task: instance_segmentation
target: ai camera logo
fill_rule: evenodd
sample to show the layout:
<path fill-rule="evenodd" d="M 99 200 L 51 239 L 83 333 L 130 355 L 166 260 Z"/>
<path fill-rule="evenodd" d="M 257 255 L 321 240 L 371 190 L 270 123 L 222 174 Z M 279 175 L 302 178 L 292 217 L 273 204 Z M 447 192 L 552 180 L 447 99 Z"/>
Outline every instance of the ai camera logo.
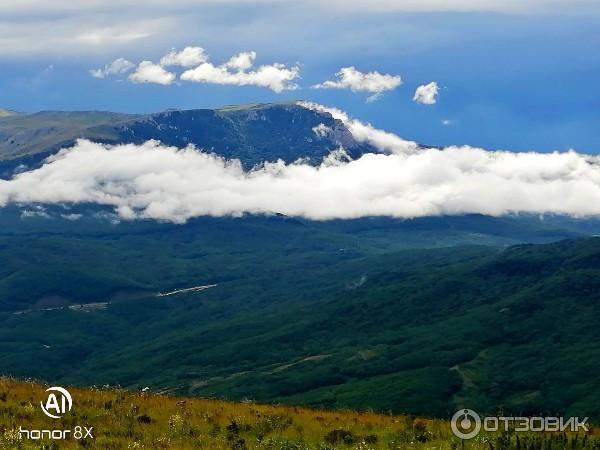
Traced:
<path fill-rule="evenodd" d="M 470 409 L 463 409 L 456 412 L 452 418 L 451 423 L 451 428 L 454 435 L 462 439 L 470 439 L 476 436 L 481 431 L 481 418 L 476 412 Z"/>
<path fill-rule="evenodd" d="M 41 400 L 40 404 L 44 414 L 53 419 L 60 419 L 67 413 L 71 411 L 73 403 L 70 393 L 65 389 L 61 387 L 50 387 L 45 391 L 49 393 L 45 404 Z"/>

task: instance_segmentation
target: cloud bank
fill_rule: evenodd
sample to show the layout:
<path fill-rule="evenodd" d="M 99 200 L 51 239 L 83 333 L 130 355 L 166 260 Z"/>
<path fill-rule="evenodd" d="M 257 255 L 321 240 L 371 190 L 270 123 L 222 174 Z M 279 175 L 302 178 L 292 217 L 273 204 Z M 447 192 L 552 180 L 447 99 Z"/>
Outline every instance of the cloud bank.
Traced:
<path fill-rule="evenodd" d="M 315 37 L 308 47 L 312 50 L 332 38 L 343 36 L 344 22 L 337 26 L 340 17 L 360 17 L 371 27 L 381 27 L 380 17 L 386 18 L 394 14 L 421 12 L 496 12 L 512 14 L 548 14 L 560 17 L 571 16 L 587 17 L 600 13 L 600 3 L 595 0 L 339 0 L 322 1 L 262 0 L 145 0 L 142 8 L 140 0 L 3 0 L 0 4 L 0 56 L 27 56 L 35 61 L 40 57 L 88 56 L 94 54 L 110 55 L 114 51 L 126 51 L 129 56 L 142 49 L 156 51 L 164 48 L 165 42 L 180 44 L 190 40 L 211 41 L 216 44 L 225 41 L 261 42 L 265 36 L 283 36 L 281 45 L 287 45 L 285 39 L 293 40 L 309 34 Z M 419 27 L 423 39 L 429 39 L 436 29 Z M 353 40 L 348 40 L 346 51 L 350 54 L 360 51 Z M 386 40 L 404 39 L 404 32 L 392 34 L 385 33 Z M 257 12 L 263 20 L 255 24 L 254 18 Z M 331 29 L 331 33 L 323 34 L 324 27 Z"/>
<path fill-rule="evenodd" d="M 432 82 L 425 85 L 421 85 L 416 88 L 415 93 L 413 97 L 413 101 L 420 104 L 431 105 L 436 103 L 439 90 L 438 84 L 436 82 Z"/>
<path fill-rule="evenodd" d="M 0 180 L 0 206 L 12 203 L 65 204 L 90 202 L 114 207 L 117 214 L 125 219 L 147 218 L 181 223 L 196 216 L 238 216 L 245 213 L 262 214 L 279 213 L 316 220 L 357 218 L 367 216 L 388 216 L 401 218 L 476 213 L 496 216 L 511 213 L 556 213 L 582 216 L 600 214 L 600 158 L 573 152 L 544 154 L 532 153 L 492 152 L 472 147 L 451 147 L 444 149 L 427 149 L 405 153 L 370 153 L 352 162 L 343 151 L 335 152 L 320 165 L 270 163 L 246 172 L 240 163 L 202 152 L 191 147 L 184 149 L 163 146 L 156 142 L 109 146 L 81 140 L 73 147 L 48 158 L 41 168 L 18 174 L 12 180 Z"/>
<path fill-rule="evenodd" d="M 400 76 L 396 75 L 382 74 L 375 71 L 366 73 L 362 73 L 353 66 L 341 68 L 335 75 L 337 79 L 325 81 L 312 87 L 316 89 L 349 89 L 354 92 L 368 92 L 372 94 L 367 101 L 373 101 L 379 98 L 383 92 L 393 90 L 402 84 L 402 80 Z"/>

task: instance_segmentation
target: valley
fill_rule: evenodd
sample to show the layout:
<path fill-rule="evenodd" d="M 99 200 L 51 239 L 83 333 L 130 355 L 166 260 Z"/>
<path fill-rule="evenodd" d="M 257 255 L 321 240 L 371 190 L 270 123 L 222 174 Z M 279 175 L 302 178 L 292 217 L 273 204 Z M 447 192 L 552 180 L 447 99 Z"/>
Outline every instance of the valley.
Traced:
<path fill-rule="evenodd" d="M 524 218 L 500 219 L 505 225 L 495 227 L 489 218 L 452 218 L 407 222 L 381 219 L 335 222 L 312 222 L 277 216 L 230 219 L 204 218 L 183 225 L 142 222 L 103 223 L 93 218 L 97 211 L 76 210 L 80 221 L 40 218 L 20 219 L 18 211 L 2 210 L 5 225 L 0 241 L 3 328 L 0 332 L 0 363 L 5 374 L 36 377 L 57 384 L 112 385 L 205 397 L 243 399 L 317 407 L 404 412 L 445 418 L 463 403 L 490 412 L 499 406 L 516 413 L 560 412 L 598 417 L 597 345 L 600 240 L 560 228 L 558 217 L 552 234 L 581 237 L 547 244 L 514 245 L 528 235 L 547 240 L 548 221 L 538 226 Z M 60 296 L 68 302 L 58 310 L 36 311 L 31 307 L 40 297 Z M 429 233 L 435 234 L 438 245 L 422 249 L 421 239 Z M 474 228 L 486 244 L 472 245 Z M 10 228 L 20 220 L 27 226 Z M 94 226 L 82 228 L 90 220 Z"/>

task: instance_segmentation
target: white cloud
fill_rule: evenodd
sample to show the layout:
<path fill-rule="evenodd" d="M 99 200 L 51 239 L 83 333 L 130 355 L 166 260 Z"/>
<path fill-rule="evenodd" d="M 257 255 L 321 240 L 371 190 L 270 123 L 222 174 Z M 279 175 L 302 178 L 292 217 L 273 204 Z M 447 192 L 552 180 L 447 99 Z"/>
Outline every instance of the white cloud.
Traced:
<path fill-rule="evenodd" d="M 299 88 L 295 82 L 299 77 L 299 70 L 297 66 L 289 67 L 278 63 L 263 65 L 253 69 L 256 53 L 252 51 L 238 53 L 221 65 L 214 65 L 202 47 L 193 47 L 189 46 L 180 51 L 173 50 L 161 58 L 158 64 L 148 60 L 142 61 L 138 66 L 135 72 L 128 77 L 129 81 L 137 83 L 155 83 L 165 85 L 171 85 L 177 77 L 176 73 L 166 70 L 165 67 L 174 66 L 179 66 L 189 69 L 180 74 L 180 79 L 184 81 L 225 85 L 252 86 L 266 87 L 278 93 L 287 90 L 293 90 Z M 103 77 L 113 70 L 112 66 L 119 61 L 119 69 L 124 61 L 132 64 L 120 57 L 104 69 L 90 70 L 91 75 L 97 77 Z"/>
<path fill-rule="evenodd" d="M 549 13 L 556 12 L 558 7 L 569 13 L 600 12 L 597 3 L 593 0 L 574 0 L 570 2 L 564 2 L 560 0 L 400 0 L 395 1 L 385 0 L 331 0 L 327 2 L 322 2 L 322 8 L 331 9 L 346 13 L 360 13 L 379 12 L 377 13 L 446 11 L 469 12 L 498 12 L 516 14 Z"/>
<path fill-rule="evenodd" d="M 186 68 L 195 66 L 207 61 L 208 59 L 204 49 L 200 47 L 195 47 L 189 46 L 178 52 L 174 49 L 166 55 L 161 58 L 160 63 L 161 66 L 181 66 Z"/>
<path fill-rule="evenodd" d="M 22 219 L 33 218 L 43 218 L 47 219 L 51 218 L 51 215 L 47 213 L 45 208 L 39 205 L 33 207 L 33 210 L 26 209 L 22 211 L 20 215 Z"/>
<path fill-rule="evenodd" d="M 400 154 L 413 153 L 419 150 L 418 144 L 412 141 L 405 140 L 394 134 L 376 128 L 371 125 L 349 117 L 346 113 L 336 108 L 328 107 L 311 102 L 300 101 L 299 105 L 315 111 L 329 113 L 334 118 L 341 121 L 357 141 L 370 144 L 385 153 L 395 153 Z"/>
<path fill-rule="evenodd" d="M 567 3 L 561 0 L 401 0 L 332 0 L 325 2 L 314 0 L 305 0 L 306 7 L 333 10 L 338 13 L 345 13 L 438 11 L 491 11 L 516 13 L 553 12 L 560 6 L 574 12 L 598 12 L 598 6 L 596 0 L 571 0 Z M 3 0 L 0 4 L 0 12 L 7 14 L 22 13 L 28 13 L 32 10 L 47 13 L 59 13 L 100 12 L 113 9 L 129 10 L 133 9 L 139 11 L 139 0 L 83 0 L 77 3 L 70 0 L 54 0 L 50 2 L 46 0 Z M 146 0 L 144 4 L 145 8 L 160 11 L 215 4 L 243 5 L 254 4 L 282 4 L 298 3 L 291 0 L 170 0 L 166 6 L 164 0 Z"/>
<path fill-rule="evenodd" d="M 186 81 L 226 85 L 249 86 L 249 85 L 269 88 L 275 92 L 279 93 L 285 90 L 297 89 L 298 85 L 294 82 L 299 76 L 299 70 L 297 66 L 290 67 L 277 63 L 260 66 L 252 70 L 256 56 L 256 52 L 244 52 L 234 56 L 224 64 L 218 66 L 206 61 L 193 69 L 187 70 L 181 74 L 180 79 Z"/>
<path fill-rule="evenodd" d="M 438 83 L 434 82 L 425 85 L 421 85 L 416 88 L 413 100 L 417 103 L 428 105 L 436 104 L 439 91 Z"/>
<path fill-rule="evenodd" d="M 140 0 L 1 0 L 0 5 L 0 56 L 38 57 L 73 55 L 106 57 L 119 51 L 131 58 L 138 52 L 164 49 L 165 42 L 174 45 L 193 40 L 218 45 L 242 42 L 258 45 L 267 41 L 269 36 L 283 37 L 280 44 L 293 47 L 313 36 L 308 45 L 313 52 L 321 52 L 325 49 L 339 49 L 341 42 L 336 42 L 335 37 L 347 42 L 343 49 L 348 52 L 364 50 L 364 33 L 373 28 L 372 36 L 380 27 L 387 14 L 436 11 L 495 12 L 514 14 L 546 14 L 559 16 L 599 14 L 600 4 L 597 0 L 457 0 L 335 0 L 326 1 L 308 0 L 300 2 L 289 0 L 145 0 L 142 8 Z M 418 42 L 429 42 L 432 36 L 445 31 L 437 25 L 428 27 L 425 22 L 416 25 L 417 31 L 404 32 L 405 25 L 393 35 L 381 28 L 385 40 L 414 39 Z M 352 37 L 334 23 L 337 17 L 359 15 L 365 24 L 364 30 L 353 30 Z"/>
<path fill-rule="evenodd" d="M 230 60 L 224 64 L 227 67 L 236 70 L 247 70 L 251 68 L 254 64 L 254 60 L 256 59 L 256 52 L 251 51 L 249 52 L 242 52 L 230 58 Z"/>
<path fill-rule="evenodd" d="M 0 14 L 0 56 L 14 55 L 21 58 L 39 55 L 46 57 L 60 55 L 85 55 L 86 59 L 91 55 L 109 55 L 117 49 L 128 49 L 133 52 L 143 44 L 147 46 L 150 41 L 161 38 L 175 27 L 176 18 L 170 17 L 122 17 L 118 15 L 95 14 L 91 16 L 80 14 L 47 17 L 37 14 L 30 14 L 24 17 L 10 18 Z"/>
<path fill-rule="evenodd" d="M 72 213 L 68 214 L 61 214 L 60 216 L 65 219 L 68 220 L 72 221 L 76 221 L 82 218 L 83 216 L 82 214 Z"/>
<path fill-rule="evenodd" d="M 516 212 L 570 214 L 580 216 L 600 214 L 600 158 L 570 151 L 563 153 L 531 153 L 494 152 L 468 147 L 449 147 L 445 149 L 424 149 L 413 153 L 369 154 L 349 162 L 341 150 L 320 165 L 274 163 L 246 172 L 238 161 L 230 161 L 191 148 L 183 149 L 161 146 L 158 142 L 109 146 L 81 140 L 74 147 L 49 158 L 41 168 L 19 174 L 10 180 L 0 180 L 0 206 L 12 203 L 36 203 L 45 204 L 89 202 L 112 206 L 123 219 L 146 218 L 179 222 L 198 216 L 226 216 L 253 213 L 263 214 L 278 213 L 320 220 L 339 218 L 343 219 L 379 215 L 406 218 L 437 215 L 477 213 L 496 216 Z"/>
<path fill-rule="evenodd" d="M 372 101 L 377 99 L 383 92 L 395 89 L 402 84 L 402 80 L 400 76 L 396 75 L 382 74 L 376 71 L 365 73 L 359 71 L 353 66 L 341 68 L 336 74 L 337 80 L 333 81 L 329 80 L 313 86 L 313 88 L 320 89 L 349 89 L 355 92 L 361 91 L 372 93 L 368 100 Z"/>
<path fill-rule="evenodd" d="M 98 78 L 103 78 L 110 75 L 116 75 L 126 73 L 130 71 L 135 68 L 135 64 L 123 58 L 117 58 L 112 62 L 99 69 L 93 69 L 89 71 L 92 76 Z"/>
<path fill-rule="evenodd" d="M 332 133 L 332 129 L 324 124 L 322 123 L 321 123 L 316 126 L 312 128 L 312 130 L 315 134 L 317 137 L 321 138 L 325 137 L 331 133 Z"/>
<path fill-rule="evenodd" d="M 135 72 L 129 75 L 128 79 L 135 83 L 154 83 L 164 85 L 172 84 L 176 78 L 175 74 L 166 70 L 161 66 L 150 61 L 142 61 L 137 67 Z"/>
<path fill-rule="evenodd" d="M 112 27 L 103 27 L 90 30 L 85 30 L 75 36 L 74 35 L 74 40 L 81 42 L 79 43 L 89 44 L 93 46 L 104 46 L 113 43 L 122 43 L 139 40 L 149 37 L 151 34 L 146 31 L 125 30 L 118 32 Z"/>

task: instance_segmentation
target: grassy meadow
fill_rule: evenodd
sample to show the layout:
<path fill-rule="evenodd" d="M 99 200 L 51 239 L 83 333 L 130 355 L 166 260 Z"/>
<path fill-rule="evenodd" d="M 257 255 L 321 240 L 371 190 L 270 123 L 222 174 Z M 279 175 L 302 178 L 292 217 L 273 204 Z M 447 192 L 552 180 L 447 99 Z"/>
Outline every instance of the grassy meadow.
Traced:
<path fill-rule="evenodd" d="M 10 378 L 0 378 L 0 449 L 60 449 L 83 448 L 106 449 L 231 449 L 235 450 L 254 449 L 289 450 L 380 449 L 451 450 L 462 448 L 477 450 L 600 450 L 599 432 L 592 429 L 586 434 L 499 433 L 495 434 L 482 433 L 474 439 L 463 442 L 453 436 L 448 421 L 428 419 L 405 415 L 385 415 L 368 412 L 314 410 L 287 406 L 261 405 L 250 402 L 228 402 L 216 400 L 183 398 L 111 388 L 69 389 L 73 397 L 73 410 L 58 420 L 48 418 L 42 413 L 39 403 L 45 399 L 47 386 L 31 381 L 20 381 Z M 27 440 L 20 436 L 19 429 L 74 429 L 78 426 L 93 427 L 93 439 Z"/>

